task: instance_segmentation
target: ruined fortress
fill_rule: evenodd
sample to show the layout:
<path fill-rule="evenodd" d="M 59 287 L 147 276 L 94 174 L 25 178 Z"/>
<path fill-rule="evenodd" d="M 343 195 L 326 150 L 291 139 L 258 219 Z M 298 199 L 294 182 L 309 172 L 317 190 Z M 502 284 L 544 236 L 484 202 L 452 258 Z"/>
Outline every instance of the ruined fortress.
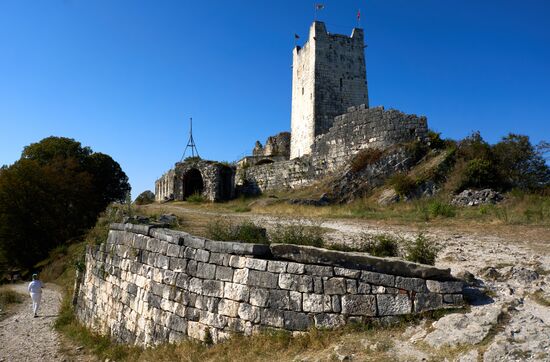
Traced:
<path fill-rule="evenodd" d="M 216 342 L 226 339 L 233 333 L 251 334 L 268 328 L 303 331 L 313 328 L 334 328 L 350 322 L 395 321 L 401 315 L 461 306 L 463 302 L 463 283 L 452 278 L 450 271 L 390 258 L 377 258 L 364 253 L 343 252 L 298 245 L 273 244 L 269 245 L 209 240 L 181 232 L 150 225 L 112 224 L 107 240 L 100 245 L 87 247 L 85 271 L 77 279 L 73 301 L 78 319 L 91 328 L 118 341 L 144 346 L 190 338 Z M 211 201 L 228 200 L 239 194 L 255 194 L 271 190 L 306 186 L 324 176 L 344 172 L 356 154 L 370 148 L 385 150 L 383 156 L 367 168 L 368 182 L 374 184 L 390 174 L 410 166 L 409 157 L 399 145 L 416 141 L 424 142 L 427 135 L 427 119 L 380 107 L 369 108 L 364 51 L 364 35 L 362 29 L 354 29 L 350 37 L 328 33 L 323 23 L 314 21 L 306 44 L 293 50 L 293 73 L 291 133 L 283 132 L 269 138 L 264 145 L 257 142 L 251 155 L 240 160 L 236 166 L 194 158 L 180 162 L 155 182 L 156 201 L 183 200 L 197 193 Z"/>
<path fill-rule="evenodd" d="M 211 161 L 188 159 L 178 163 L 155 182 L 155 197 L 158 202 L 170 200 L 184 200 L 189 196 L 197 193 L 212 201 L 228 200 L 240 194 L 257 194 L 271 190 L 295 188 L 309 185 L 327 175 L 345 171 L 354 155 L 364 149 L 375 148 L 382 150 L 409 142 L 426 140 L 428 131 L 426 118 L 405 114 L 396 110 L 386 110 L 382 107 L 369 108 L 364 49 L 364 31 L 355 27 L 350 36 L 328 33 L 324 23 L 317 21 L 311 25 L 308 39 L 303 47 L 296 46 L 293 51 L 291 133 L 284 132 L 268 138 L 264 146 L 257 141 L 251 156 L 244 157 L 233 166 Z M 381 160 L 388 165 L 373 168 L 373 176 L 385 176 L 407 168 L 406 155 L 398 155 L 390 159 Z"/>

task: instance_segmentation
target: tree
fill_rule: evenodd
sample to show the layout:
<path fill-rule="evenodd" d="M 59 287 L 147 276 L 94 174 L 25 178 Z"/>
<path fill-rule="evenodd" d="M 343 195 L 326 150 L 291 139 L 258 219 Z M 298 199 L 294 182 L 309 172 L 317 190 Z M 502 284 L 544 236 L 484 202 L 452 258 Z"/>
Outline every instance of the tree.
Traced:
<path fill-rule="evenodd" d="M 535 189 L 546 186 L 550 184 L 550 170 L 545 161 L 543 154 L 545 149 L 543 142 L 537 150 L 530 142 L 528 136 L 515 134 L 510 133 L 507 137 L 503 137 L 501 141 L 493 146 L 492 151 L 498 164 L 499 172 L 505 187 L 508 188 L 516 187 L 522 189 Z"/>
<path fill-rule="evenodd" d="M 89 147 L 82 147 L 80 143 L 68 138 L 51 137 L 25 147 L 21 159 L 0 172 L 0 252 L 12 265 L 29 268 L 47 255 L 51 249 L 81 235 L 88 228 L 93 226 L 100 212 L 112 201 L 122 200 L 130 188 L 127 177 L 116 162 L 109 156 L 99 153 L 93 153 Z"/>

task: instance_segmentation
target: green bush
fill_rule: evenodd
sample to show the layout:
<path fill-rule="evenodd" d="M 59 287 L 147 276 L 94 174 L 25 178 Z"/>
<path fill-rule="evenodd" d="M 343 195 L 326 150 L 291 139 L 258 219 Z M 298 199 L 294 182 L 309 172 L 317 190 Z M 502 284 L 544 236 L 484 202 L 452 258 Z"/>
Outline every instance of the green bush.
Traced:
<path fill-rule="evenodd" d="M 362 240 L 356 248 L 352 248 L 348 251 L 356 251 L 365 252 L 378 257 L 394 257 L 398 256 L 399 252 L 399 246 L 401 239 L 388 234 L 373 235 L 363 234 L 362 236 Z"/>
<path fill-rule="evenodd" d="M 365 168 L 366 166 L 371 165 L 379 161 L 383 155 L 383 151 L 379 149 L 375 148 L 370 148 L 361 150 L 355 155 L 351 161 L 351 170 L 354 172 L 358 172 Z"/>
<path fill-rule="evenodd" d="M 443 202 L 439 200 L 431 200 L 428 204 L 428 208 L 429 212 L 432 217 L 439 217 L 437 216 L 446 217 L 453 217 L 456 215 L 456 211 L 455 207 L 447 203 Z"/>
<path fill-rule="evenodd" d="M 414 241 L 408 243 L 406 247 L 406 259 L 413 262 L 430 265 L 434 265 L 438 252 L 439 254 L 440 248 L 436 244 L 427 238 L 424 234 L 420 233 Z"/>
<path fill-rule="evenodd" d="M 319 225 L 307 226 L 300 222 L 288 225 L 278 224 L 270 234 L 270 239 L 271 243 L 293 244 L 320 247 L 324 247 L 323 230 Z"/>
<path fill-rule="evenodd" d="M 389 186 L 392 186 L 396 193 L 400 196 L 407 196 L 411 194 L 417 188 L 416 181 L 407 175 L 402 173 L 397 173 L 389 178 L 387 182 Z"/>
<path fill-rule="evenodd" d="M 139 195 L 137 197 L 135 200 L 135 204 L 138 205 L 145 205 L 153 203 L 155 200 L 155 195 L 152 191 L 148 190 L 143 192 Z"/>
<path fill-rule="evenodd" d="M 428 133 L 430 148 L 435 149 L 443 149 L 447 147 L 447 145 L 445 141 L 439 136 L 442 134 L 431 130 L 429 130 Z"/>
<path fill-rule="evenodd" d="M 250 243 L 255 243 L 268 244 L 269 242 L 266 235 L 266 230 L 250 221 L 245 221 L 239 224 L 234 223 L 228 219 L 217 219 L 207 224 L 207 233 L 208 237 L 214 240 L 227 241 L 238 241 Z"/>
<path fill-rule="evenodd" d="M 463 173 L 458 191 L 471 187 L 476 188 L 495 187 L 499 187 L 498 176 L 498 171 L 494 162 L 487 159 L 476 158 L 467 162 L 465 169 Z"/>
<path fill-rule="evenodd" d="M 429 147 L 423 142 L 419 141 L 415 141 L 407 144 L 405 146 L 406 151 L 407 151 L 415 163 L 420 161 L 428 152 L 429 151 Z"/>

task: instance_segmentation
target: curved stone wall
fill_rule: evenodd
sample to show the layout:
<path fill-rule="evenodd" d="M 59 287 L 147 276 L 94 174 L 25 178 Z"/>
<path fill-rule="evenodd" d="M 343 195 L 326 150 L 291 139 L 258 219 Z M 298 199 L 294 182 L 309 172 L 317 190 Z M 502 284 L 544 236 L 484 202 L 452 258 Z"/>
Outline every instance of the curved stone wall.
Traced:
<path fill-rule="evenodd" d="M 393 259 L 376 258 L 362 253 L 345 253 L 316 248 L 291 245 L 268 245 L 212 241 L 181 232 L 144 225 L 112 224 L 107 241 L 96 247 L 88 247 L 86 254 L 86 268 L 76 299 L 76 313 L 80 321 L 93 329 L 118 341 L 144 346 L 180 340 L 186 336 L 201 340 L 211 339 L 215 342 L 225 339 L 232 333 L 243 333 L 248 335 L 266 328 L 277 328 L 295 331 L 307 330 L 312 327 L 333 328 L 349 322 L 362 322 L 374 318 L 384 318 L 436 309 L 460 306 L 463 300 L 462 283 L 453 279 L 449 271 Z"/>

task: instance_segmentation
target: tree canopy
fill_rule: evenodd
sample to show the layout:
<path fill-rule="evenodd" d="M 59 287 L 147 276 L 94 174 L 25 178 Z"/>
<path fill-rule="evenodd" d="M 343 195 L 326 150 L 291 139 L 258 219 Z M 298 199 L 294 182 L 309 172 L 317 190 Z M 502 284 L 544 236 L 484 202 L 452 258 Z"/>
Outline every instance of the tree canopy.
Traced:
<path fill-rule="evenodd" d="M 29 268 L 47 255 L 51 249 L 81 235 L 85 230 L 94 224 L 99 214 L 110 202 L 122 200 L 130 190 L 128 179 L 118 163 L 109 156 L 101 153 L 95 153 L 89 148 L 72 139 L 60 137 L 49 137 L 24 148 L 20 159 L 0 172 L 0 252 L 11 265 Z"/>

